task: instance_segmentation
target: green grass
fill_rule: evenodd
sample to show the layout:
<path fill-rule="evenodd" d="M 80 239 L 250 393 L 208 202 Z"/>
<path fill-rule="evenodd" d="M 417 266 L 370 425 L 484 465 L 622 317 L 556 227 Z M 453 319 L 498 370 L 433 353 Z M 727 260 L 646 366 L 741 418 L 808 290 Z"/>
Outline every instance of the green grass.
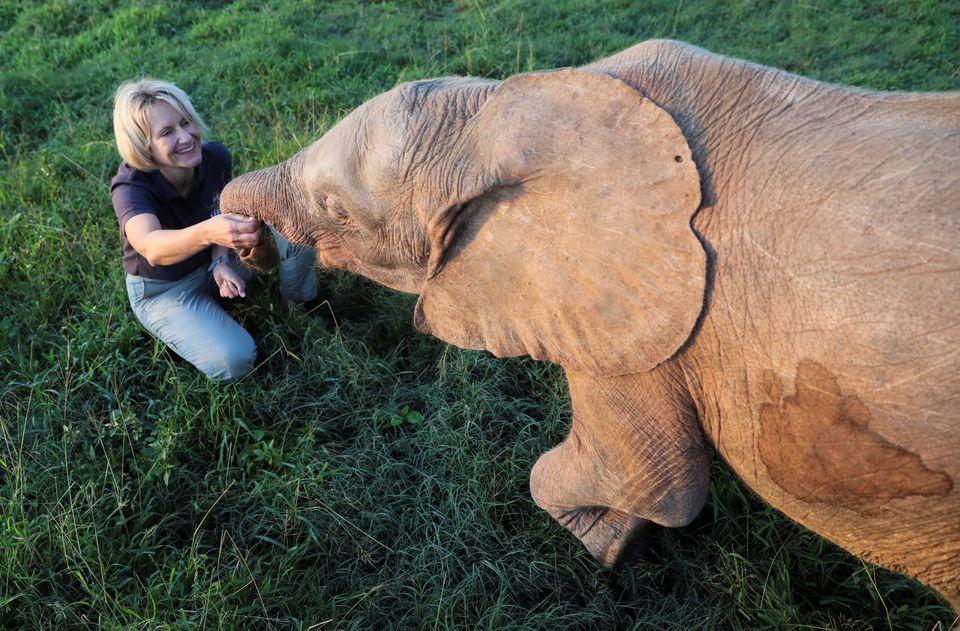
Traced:
<path fill-rule="evenodd" d="M 531 502 L 526 477 L 537 456 L 565 437 L 570 407 L 560 372 L 550 365 L 458 350 L 412 330 L 412 300 L 353 277 L 325 274 L 320 288 L 339 324 L 280 307 L 270 277 L 234 313 L 256 334 L 262 363 L 251 377 L 229 386 L 212 385 L 153 341 L 133 319 L 124 292 L 117 231 L 106 188 L 119 162 L 112 144 L 111 97 L 118 82 L 144 73 L 171 80 L 188 91 L 218 138 L 232 148 L 237 173 L 274 163 L 310 143 L 345 112 L 400 81 L 457 72 L 502 78 L 516 72 L 582 64 L 652 37 L 670 37 L 821 79 L 883 89 L 934 90 L 960 89 L 960 6 L 955 2 L 870 2 L 628 1 L 394 2 L 146 2 L 0 1 L 0 460 L 0 625 L 10 628 L 101 626 L 109 628 L 595 628 L 701 628 L 928 629 L 948 625 L 955 617 L 929 590 L 906 578 L 866 565 L 777 514 L 739 483 L 722 463 L 715 463 L 709 505 L 690 527 L 653 533 L 653 560 L 610 572 L 597 566 L 576 541 Z"/>

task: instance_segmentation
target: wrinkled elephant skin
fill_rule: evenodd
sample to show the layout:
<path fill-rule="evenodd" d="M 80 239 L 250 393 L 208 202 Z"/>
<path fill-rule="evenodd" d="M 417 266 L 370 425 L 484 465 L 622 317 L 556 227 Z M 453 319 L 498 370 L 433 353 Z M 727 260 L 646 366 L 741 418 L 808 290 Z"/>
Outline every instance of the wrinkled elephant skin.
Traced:
<path fill-rule="evenodd" d="M 680 527 L 693 519 L 707 498 L 707 440 L 749 486 L 778 510 L 856 554 L 919 579 L 940 591 L 956 607 L 960 599 L 960 185 L 960 93 L 876 93 L 829 85 L 668 41 L 649 41 L 580 69 L 519 75 L 503 82 L 457 77 L 403 84 L 360 106 L 311 146 L 277 167 L 241 176 L 223 191 L 221 208 L 264 219 L 293 241 L 317 246 L 322 264 L 356 272 L 398 290 L 419 294 L 415 326 L 458 346 L 552 361 L 564 366 L 574 404 L 569 438 L 539 459 L 531 475 L 532 497 L 606 564 L 616 563 L 634 534 L 648 522 Z"/>

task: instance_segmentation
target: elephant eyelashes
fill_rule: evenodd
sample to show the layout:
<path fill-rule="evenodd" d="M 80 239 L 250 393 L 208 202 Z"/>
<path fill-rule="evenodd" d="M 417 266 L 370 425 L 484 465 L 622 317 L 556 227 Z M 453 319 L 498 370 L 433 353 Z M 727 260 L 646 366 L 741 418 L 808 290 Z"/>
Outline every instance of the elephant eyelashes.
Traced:
<path fill-rule="evenodd" d="M 341 224 L 347 224 L 352 223 L 349 213 L 337 197 L 329 196 L 325 199 L 325 204 L 328 216 L 334 221 Z"/>

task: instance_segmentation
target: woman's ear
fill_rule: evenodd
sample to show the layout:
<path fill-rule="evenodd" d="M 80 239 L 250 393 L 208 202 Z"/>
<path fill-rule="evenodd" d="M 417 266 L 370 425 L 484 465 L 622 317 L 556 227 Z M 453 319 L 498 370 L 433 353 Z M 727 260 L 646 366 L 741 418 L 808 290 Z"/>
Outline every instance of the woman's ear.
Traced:
<path fill-rule="evenodd" d="M 702 308 L 707 257 L 689 223 L 700 202 L 700 182 L 684 136 L 669 115 L 623 82 L 605 75 L 567 70 L 517 76 L 502 83 L 464 127 L 460 178 L 467 183 L 463 200 L 434 222 L 428 277 L 416 308 L 415 326 L 462 348 L 484 348 L 501 357 L 526 354 L 590 374 L 611 376 L 649 370 L 675 353 L 690 335 Z"/>

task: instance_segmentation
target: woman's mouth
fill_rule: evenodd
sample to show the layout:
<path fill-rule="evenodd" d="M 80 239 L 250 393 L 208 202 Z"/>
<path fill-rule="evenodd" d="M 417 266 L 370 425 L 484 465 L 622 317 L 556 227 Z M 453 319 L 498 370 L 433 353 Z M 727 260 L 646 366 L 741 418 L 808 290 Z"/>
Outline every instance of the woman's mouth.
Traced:
<path fill-rule="evenodd" d="M 177 155 L 185 155 L 191 153 L 196 147 L 196 141 L 193 141 L 191 144 L 184 148 L 173 152 Z"/>

